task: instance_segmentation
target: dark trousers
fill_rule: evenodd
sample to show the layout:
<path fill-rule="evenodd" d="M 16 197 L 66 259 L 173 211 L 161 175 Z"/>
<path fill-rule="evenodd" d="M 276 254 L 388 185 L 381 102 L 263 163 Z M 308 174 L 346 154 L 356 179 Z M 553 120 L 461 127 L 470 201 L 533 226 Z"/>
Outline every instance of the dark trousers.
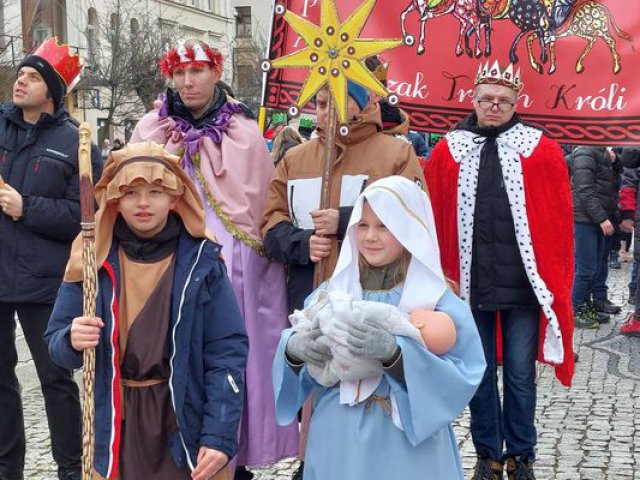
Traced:
<path fill-rule="evenodd" d="M 72 372 L 57 366 L 51 359 L 43 337 L 52 308 L 52 305 L 22 304 L 9 304 L 0 302 L 0 480 L 14 480 L 23 478 L 25 451 L 25 436 L 24 421 L 20 389 L 15 370 L 18 359 L 16 347 L 16 332 L 15 312 L 17 314 L 35 365 L 43 395 L 50 433 L 53 457 L 58 466 L 59 472 L 80 468 L 82 446 L 81 441 L 81 411 L 78 387 L 72 376 Z"/>
<path fill-rule="evenodd" d="M 609 269 L 609 257 L 613 244 L 613 236 L 604 236 L 604 244 L 598 264 L 593 283 L 593 299 L 599 301 L 605 301 L 608 297 L 608 288 L 607 284 Z"/>
<path fill-rule="evenodd" d="M 574 308 L 588 302 L 593 294 L 596 299 L 602 300 L 606 299 L 606 278 L 608 274 L 608 262 L 603 259 L 605 252 L 605 237 L 599 225 L 588 223 L 574 222 L 574 253 L 575 271 L 572 295 L 572 301 Z M 598 287 L 598 295 L 602 295 L 602 289 L 604 283 L 604 298 L 597 298 L 595 290 L 596 283 Z M 603 262 L 605 263 L 607 270 L 603 271 Z"/>
<path fill-rule="evenodd" d="M 538 348 L 540 311 L 536 309 L 510 309 L 500 311 L 502 334 L 503 360 L 503 387 L 504 397 L 501 403 L 498 385 L 496 347 L 496 332 L 497 312 L 473 310 L 474 318 L 482 341 L 487 365 L 482 382 L 470 403 L 472 440 L 479 457 L 501 460 L 506 446 L 506 456 L 523 456 L 532 461 L 536 458 L 534 450 L 537 439 L 535 424 L 535 413 L 537 397 L 535 379 L 536 372 L 535 365 Z"/>

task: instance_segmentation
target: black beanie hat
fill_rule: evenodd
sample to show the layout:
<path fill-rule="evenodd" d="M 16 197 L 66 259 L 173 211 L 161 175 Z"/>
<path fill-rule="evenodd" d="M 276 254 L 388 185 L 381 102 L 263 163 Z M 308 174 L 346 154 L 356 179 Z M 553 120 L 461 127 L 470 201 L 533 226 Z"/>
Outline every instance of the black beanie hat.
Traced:
<path fill-rule="evenodd" d="M 18 69 L 26 66 L 31 67 L 38 71 L 47 85 L 54 104 L 54 108 L 57 110 L 61 105 L 67 89 L 65 83 L 49 63 L 41 57 L 36 55 L 29 55 L 19 64 Z"/>

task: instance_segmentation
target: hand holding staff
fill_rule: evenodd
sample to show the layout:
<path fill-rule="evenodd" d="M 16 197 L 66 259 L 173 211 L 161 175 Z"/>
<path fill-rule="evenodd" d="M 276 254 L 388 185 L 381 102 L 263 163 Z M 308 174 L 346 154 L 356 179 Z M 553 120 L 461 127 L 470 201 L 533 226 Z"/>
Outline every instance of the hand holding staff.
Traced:
<path fill-rule="evenodd" d="M 96 303 L 96 283 L 97 279 L 95 249 L 95 205 L 92 175 L 91 152 L 91 131 L 88 123 L 84 122 L 80 125 L 79 132 L 80 137 L 78 158 L 79 162 L 81 214 L 81 223 L 83 242 L 83 316 L 88 317 L 95 317 Z M 95 372 L 95 347 L 83 349 L 83 445 L 82 468 L 82 480 L 92 480 L 94 449 L 94 394 Z"/>

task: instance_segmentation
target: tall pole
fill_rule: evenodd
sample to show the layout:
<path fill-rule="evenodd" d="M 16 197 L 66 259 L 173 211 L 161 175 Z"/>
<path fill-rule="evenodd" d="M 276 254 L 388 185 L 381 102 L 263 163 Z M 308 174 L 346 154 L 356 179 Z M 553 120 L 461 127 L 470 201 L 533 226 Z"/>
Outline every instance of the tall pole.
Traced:
<path fill-rule="evenodd" d="M 335 143 L 337 124 L 337 112 L 334 97 L 329 89 L 328 104 L 328 113 L 327 128 L 325 140 L 325 146 L 323 154 L 323 163 L 321 185 L 320 209 L 326 209 L 330 208 L 331 202 L 331 191 L 332 185 L 333 169 L 336 158 L 336 147 Z M 326 260 L 323 256 L 316 265 L 314 273 L 314 287 L 318 287 L 324 279 L 324 273 Z"/>
<path fill-rule="evenodd" d="M 80 126 L 79 156 L 80 193 L 81 213 L 81 224 L 83 243 L 83 316 L 94 317 L 96 312 L 97 275 L 96 270 L 95 243 L 95 205 L 92 175 L 91 152 L 91 131 L 88 123 L 83 122 Z M 83 429 L 82 480 L 92 480 L 92 474 L 94 451 L 94 394 L 95 372 L 95 348 L 88 348 L 83 351 L 83 412 L 82 425 Z"/>

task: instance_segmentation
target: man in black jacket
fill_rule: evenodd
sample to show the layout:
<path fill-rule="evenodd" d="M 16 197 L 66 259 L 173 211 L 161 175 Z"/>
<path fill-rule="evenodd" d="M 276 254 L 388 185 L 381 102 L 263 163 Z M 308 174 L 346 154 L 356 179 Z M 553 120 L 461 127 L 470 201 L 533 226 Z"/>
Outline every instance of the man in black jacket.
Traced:
<path fill-rule="evenodd" d="M 612 151 L 604 147 L 577 147 L 572 154 L 572 170 L 571 175 L 573 191 L 575 255 L 575 275 L 572 299 L 575 315 L 575 326 L 579 328 L 598 328 L 600 323 L 607 323 L 609 319 L 608 314 L 618 314 L 621 308 L 612 304 L 607 298 L 608 254 L 611 244 L 618 201 L 618 192 L 619 176 L 622 171 L 622 164 Z"/>
<path fill-rule="evenodd" d="M 68 47 L 59 45 L 52 39 L 43 44 L 34 55 L 27 56 L 20 65 L 13 89 L 13 101 L 0 106 L 0 172 L 5 184 L 0 190 L 0 412 L 0 478 L 4 480 L 23 479 L 25 448 L 25 434 L 20 389 L 15 370 L 18 358 L 15 341 L 16 313 L 33 359 L 43 392 L 51 438 L 53 458 L 57 462 L 59 479 L 80 479 L 81 441 L 81 416 L 78 388 L 69 370 L 59 368 L 51 361 L 43 336 L 69 254 L 72 240 L 80 231 L 79 181 L 78 176 L 78 128 L 62 104 L 69 86 L 80 73 L 78 57 L 69 55 Z M 99 179 L 101 172 L 100 150 L 94 145 L 92 152 L 94 179 Z M 64 72 L 68 77 L 61 77 L 57 72 Z"/>

